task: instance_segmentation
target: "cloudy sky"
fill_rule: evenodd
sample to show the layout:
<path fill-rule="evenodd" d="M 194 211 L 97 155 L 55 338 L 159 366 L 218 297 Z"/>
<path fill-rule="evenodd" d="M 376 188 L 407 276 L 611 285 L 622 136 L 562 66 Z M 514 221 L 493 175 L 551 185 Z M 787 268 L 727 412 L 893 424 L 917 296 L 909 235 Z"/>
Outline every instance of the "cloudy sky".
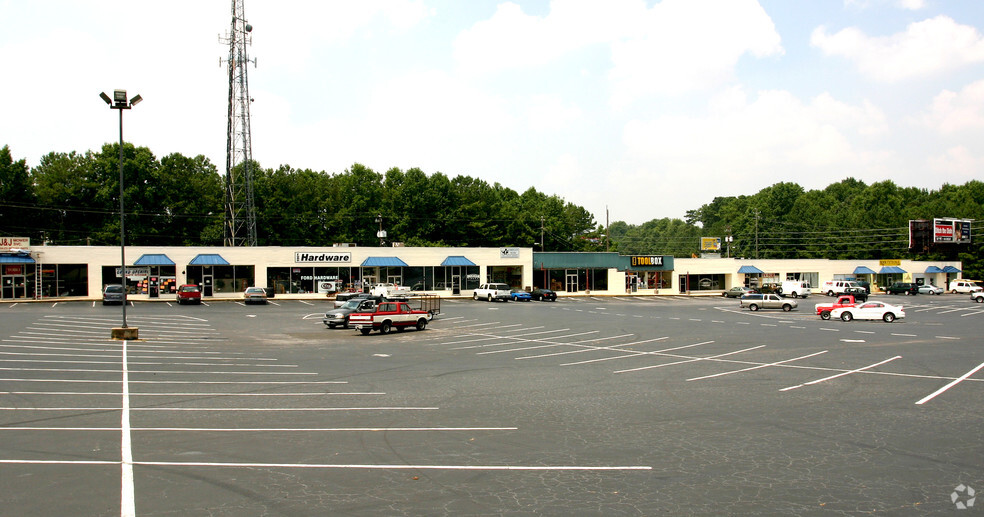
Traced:
<path fill-rule="evenodd" d="M 393 167 L 476 177 L 522 192 L 530 187 L 587 208 L 603 224 L 607 207 L 611 220 L 639 224 L 655 218 L 679 217 L 719 196 L 750 194 L 783 180 L 818 189 L 847 177 L 927 188 L 984 177 L 984 3 L 978 0 L 605 0 L 502 1 L 426 0 L 295 1 L 245 0 L 245 15 L 254 29 L 250 54 L 258 63 L 249 69 L 254 157 L 265 169 L 286 165 L 337 174 L 359 162 L 381 173 Z M 118 137 L 117 117 L 97 95 L 120 87 L 145 100 L 124 118 L 126 140 L 163 155 L 206 155 L 224 172 L 228 76 L 220 61 L 228 51 L 219 39 L 229 31 L 232 3 L 226 0 L 147 2 L 80 0 L 0 0 L 0 143 L 33 166 L 45 153 L 95 150 Z"/>

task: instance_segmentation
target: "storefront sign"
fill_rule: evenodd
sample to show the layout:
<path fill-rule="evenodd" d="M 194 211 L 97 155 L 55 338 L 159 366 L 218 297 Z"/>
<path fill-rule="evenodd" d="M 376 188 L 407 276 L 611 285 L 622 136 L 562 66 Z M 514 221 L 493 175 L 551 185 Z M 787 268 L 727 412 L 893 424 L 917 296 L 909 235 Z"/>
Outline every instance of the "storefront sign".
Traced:
<path fill-rule="evenodd" d="M 146 277 L 150 275 L 150 267 L 126 267 L 126 275 L 128 278 L 141 277 Z M 115 271 L 116 277 L 120 277 L 120 268 L 116 268 Z"/>
<path fill-rule="evenodd" d="M 647 266 L 663 266 L 663 256 L 630 256 L 630 262 L 632 267 Z"/>
<path fill-rule="evenodd" d="M 295 263 L 350 263 L 352 254 L 349 252 L 295 252 Z"/>
<path fill-rule="evenodd" d="M 520 258 L 520 248 L 500 248 L 500 258 Z"/>
<path fill-rule="evenodd" d="M 901 259 L 883 259 L 879 261 L 879 266 L 886 267 L 896 266 L 895 267 L 901 266 Z"/>
<path fill-rule="evenodd" d="M 3 269 L 3 275 L 23 275 L 23 266 L 19 265 L 6 265 Z"/>
<path fill-rule="evenodd" d="M 0 251 L 8 252 L 14 250 L 27 250 L 30 246 L 30 238 L 16 237 L 0 237 Z"/>

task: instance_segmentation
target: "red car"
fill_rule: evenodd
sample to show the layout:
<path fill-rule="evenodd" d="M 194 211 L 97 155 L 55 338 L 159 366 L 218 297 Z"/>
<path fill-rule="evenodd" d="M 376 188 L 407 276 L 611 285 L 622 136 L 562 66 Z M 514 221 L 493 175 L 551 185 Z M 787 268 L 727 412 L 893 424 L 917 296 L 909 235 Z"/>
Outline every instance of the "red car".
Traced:
<path fill-rule="evenodd" d="M 198 285 L 190 284 L 186 284 L 178 287 L 176 295 L 176 300 L 179 305 L 187 303 L 200 304 L 201 302 L 201 290 Z"/>

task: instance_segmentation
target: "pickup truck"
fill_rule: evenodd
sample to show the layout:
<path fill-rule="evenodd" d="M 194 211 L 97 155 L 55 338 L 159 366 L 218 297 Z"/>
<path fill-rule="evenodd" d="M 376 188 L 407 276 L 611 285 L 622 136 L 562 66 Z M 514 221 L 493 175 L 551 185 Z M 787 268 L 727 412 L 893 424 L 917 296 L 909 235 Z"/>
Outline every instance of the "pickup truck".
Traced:
<path fill-rule="evenodd" d="M 373 285 L 369 293 L 374 296 L 378 296 L 388 300 L 400 299 L 404 299 L 410 296 L 410 290 L 392 283 L 382 283 Z"/>
<path fill-rule="evenodd" d="M 975 291 L 971 293 L 971 299 L 979 303 L 984 303 L 984 291 Z"/>
<path fill-rule="evenodd" d="M 384 302 L 377 305 L 372 310 L 354 312 L 349 315 L 349 326 L 359 331 L 364 335 L 368 335 L 372 330 L 377 330 L 382 334 L 387 334 L 394 328 L 398 331 L 402 331 L 408 327 L 414 327 L 418 330 L 424 330 L 433 316 L 428 311 L 412 309 L 407 302 Z"/>
<path fill-rule="evenodd" d="M 478 289 L 475 289 L 473 296 L 473 300 L 485 300 L 489 301 L 498 300 L 509 301 L 511 294 L 511 288 L 506 284 L 500 283 L 481 284 Z"/>
<path fill-rule="evenodd" d="M 818 315 L 824 320 L 829 320 L 831 317 L 831 311 L 838 308 L 853 307 L 859 302 L 853 295 L 841 295 L 834 303 L 821 303 L 815 305 L 816 313 Z M 863 303 L 863 299 L 859 301 Z"/>

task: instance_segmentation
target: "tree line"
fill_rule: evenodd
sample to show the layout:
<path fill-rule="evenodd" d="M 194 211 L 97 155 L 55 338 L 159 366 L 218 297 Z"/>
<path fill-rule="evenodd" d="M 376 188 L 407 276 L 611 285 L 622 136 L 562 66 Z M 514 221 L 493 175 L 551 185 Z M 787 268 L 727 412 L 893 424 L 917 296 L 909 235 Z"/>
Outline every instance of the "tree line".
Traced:
<path fill-rule="evenodd" d="M 381 173 L 357 163 L 337 174 L 282 166 L 271 170 L 252 163 L 258 246 L 323 246 L 340 243 L 377 246 L 378 217 L 390 243 L 399 241 L 409 246 L 488 247 L 515 246 L 554 251 L 617 251 L 624 254 L 699 255 L 701 237 L 731 238 L 721 249 L 722 256 L 753 258 L 902 259 L 963 260 L 966 276 L 984 276 L 984 258 L 979 227 L 975 221 L 972 245 L 941 245 L 909 250 L 908 220 L 941 217 L 984 220 L 984 183 L 975 180 L 934 190 L 898 186 L 889 180 L 868 185 L 851 177 L 818 190 L 806 190 L 794 183 L 780 182 L 751 195 L 716 197 L 709 203 L 687 212 L 684 219 L 662 218 L 635 225 L 619 221 L 604 229 L 586 209 L 531 187 L 522 193 L 476 178 L 393 168 Z M 99 152 L 48 153 L 31 169 L 24 159 L 14 160 L 8 145 L 0 149 L 0 234 L 62 245 L 111 245 L 119 243 L 119 143 L 105 144 Z M 124 144 L 123 157 L 127 242 L 134 245 L 155 246 L 222 245 L 224 220 L 223 176 L 205 156 L 186 157 L 176 152 L 159 159 L 147 148 Z"/>

